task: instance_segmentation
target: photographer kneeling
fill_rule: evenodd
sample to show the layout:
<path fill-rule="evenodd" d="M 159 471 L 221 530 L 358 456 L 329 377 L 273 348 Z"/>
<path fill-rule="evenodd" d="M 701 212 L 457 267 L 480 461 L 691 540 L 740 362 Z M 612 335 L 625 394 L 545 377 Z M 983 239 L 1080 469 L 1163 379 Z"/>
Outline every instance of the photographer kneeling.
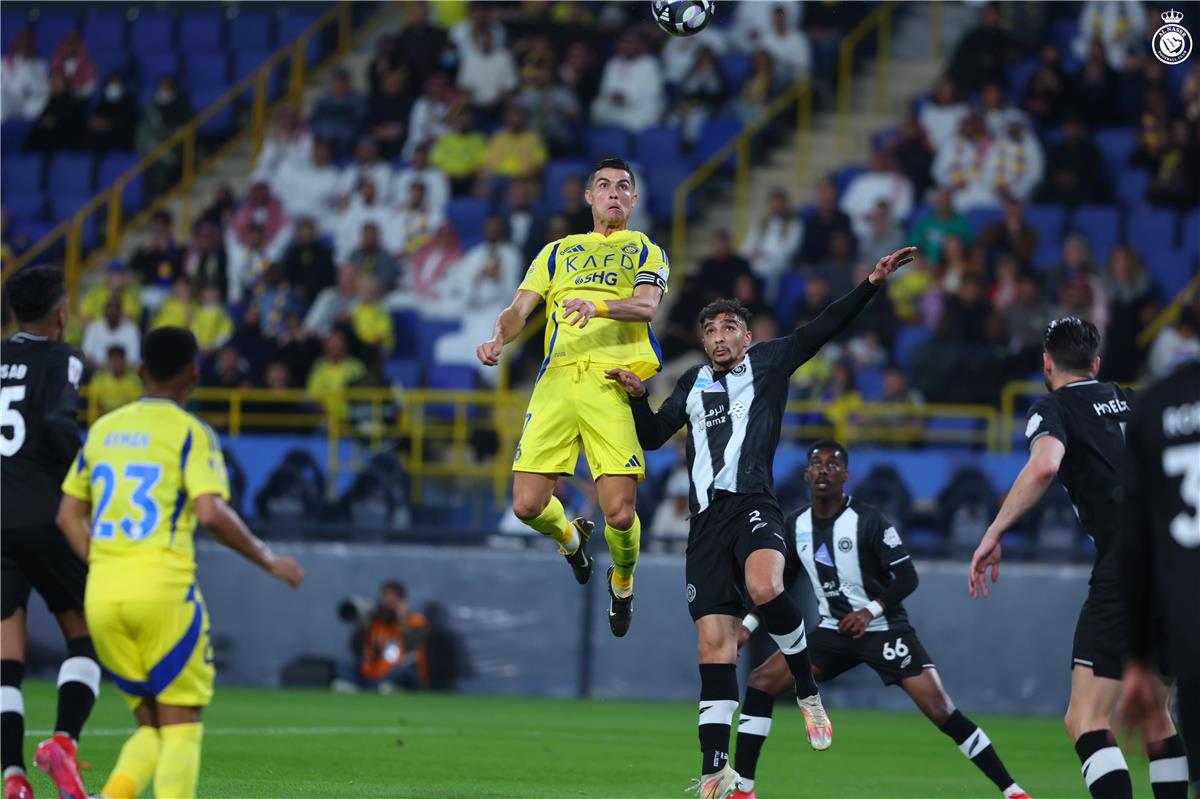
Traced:
<path fill-rule="evenodd" d="M 335 691 L 352 692 L 362 688 L 375 689 L 382 693 L 389 693 L 397 689 L 420 690 L 428 686 L 426 639 L 429 625 L 423 615 L 410 611 L 405 588 L 399 583 L 390 581 L 381 585 L 376 603 L 358 597 L 345 600 L 339 607 L 339 617 L 356 626 L 350 640 L 355 659 L 354 664 L 343 664 L 339 669 L 339 677 L 330 685 Z"/>

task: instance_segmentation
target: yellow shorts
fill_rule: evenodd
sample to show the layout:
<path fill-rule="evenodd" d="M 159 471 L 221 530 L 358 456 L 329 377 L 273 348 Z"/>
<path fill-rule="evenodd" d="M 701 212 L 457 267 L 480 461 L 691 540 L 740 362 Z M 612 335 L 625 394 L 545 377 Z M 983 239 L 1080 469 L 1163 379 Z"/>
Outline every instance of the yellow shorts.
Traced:
<path fill-rule="evenodd" d="M 151 698 L 163 704 L 188 707 L 206 707 L 212 699 L 215 674 L 208 614 L 198 588 L 194 587 L 177 601 L 85 601 L 85 611 L 88 625 L 100 662 L 121 692 L 123 698 L 131 708 L 136 708 L 144 699 Z"/>
<path fill-rule="evenodd" d="M 638 441 L 628 397 L 619 385 L 604 376 L 605 367 L 581 362 L 547 369 L 537 382 L 528 406 L 522 434 L 515 453 L 513 471 L 569 475 L 574 473 L 582 443 L 593 479 L 605 475 L 633 475 L 640 481 L 645 477 L 644 453 Z"/>

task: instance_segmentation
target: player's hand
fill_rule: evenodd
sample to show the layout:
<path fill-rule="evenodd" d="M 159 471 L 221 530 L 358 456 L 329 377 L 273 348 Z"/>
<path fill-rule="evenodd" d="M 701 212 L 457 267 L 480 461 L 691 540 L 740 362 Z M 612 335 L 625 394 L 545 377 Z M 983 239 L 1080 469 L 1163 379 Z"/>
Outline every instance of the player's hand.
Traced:
<path fill-rule="evenodd" d="M 868 279 L 873 285 L 880 285 L 888 280 L 891 275 L 915 258 L 918 248 L 914 246 L 908 246 L 900 249 L 880 259 Z"/>
<path fill-rule="evenodd" d="M 999 539 L 989 531 L 983 538 L 972 557 L 968 577 L 968 588 L 972 598 L 978 598 L 981 594 L 985 598 L 989 597 L 986 571 L 991 567 L 991 582 L 998 582 L 1002 552 Z"/>
<path fill-rule="evenodd" d="M 476 355 L 481 364 L 488 366 L 496 366 L 499 362 L 503 344 L 500 340 L 492 339 L 476 347 Z"/>
<path fill-rule="evenodd" d="M 617 382 L 626 392 L 629 396 L 639 398 L 645 396 L 646 390 L 644 383 L 639 376 L 627 370 L 614 368 L 605 371 L 606 380 L 607 379 Z"/>
<path fill-rule="evenodd" d="M 269 574 L 287 583 L 293 589 L 298 588 L 305 576 L 304 570 L 291 556 L 273 555 L 268 568 Z"/>
<path fill-rule="evenodd" d="M 1162 719 L 1162 700 L 1157 691 L 1157 678 L 1143 662 L 1136 660 L 1131 660 L 1126 663 L 1122 683 L 1122 692 L 1117 709 L 1118 719 L 1122 729 L 1133 738 L 1139 738 L 1148 745 L 1161 740 L 1169 735 L 1170 731 L 1161 729 Z"/>
<path fill-rule="evenodd" d="M 862 637 L 866 630 L 867 626 L 874 617 L 872 613 L 864 608 L 852 612 L 845 616 L 839 624 L 837 631 L 840 635 L 848 636 L 855 639 Z"/>
<path fill-rule="evenodd" d="M 567 299 L 563 304 L 563 316 L 562 320 L 568 324 L 577 326 L 581 329 L 585 328 L 590 320 L 596 316 L 596 306 L 590 301 L 577 298 Z"/>
<path fill-rule="evenodd" d="M 751 630 L 744 625 L 740 625 L 737 638 L 737 649 L 739 653 L 742 648 L 752 635 Z"/>

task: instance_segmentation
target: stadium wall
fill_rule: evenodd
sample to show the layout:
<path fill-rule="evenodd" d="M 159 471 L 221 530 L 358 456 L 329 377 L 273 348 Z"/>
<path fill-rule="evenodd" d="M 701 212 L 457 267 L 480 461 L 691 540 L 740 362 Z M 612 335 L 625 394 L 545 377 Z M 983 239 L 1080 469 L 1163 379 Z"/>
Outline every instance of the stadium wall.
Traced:
<path fill-rule="evenodd" d="M 398 579 L 407 585 L 414 609 L 440 603 L 468 651 L 474 675 L 461 682 L 462 690 L 479 693 L 693 700 L 696 694 L 695 636 L 686 611 L 682 556 L 646 554 L 638 566 L 634 624 L 626 639 L 612 639 L 606 620 L 607 604 L 602 579 L 593 579 L 585 592 L 574 583 L 560 558 L 550 553 L 494 551 L 475 548 L 317 544 L 280 544 L 279 548 L 299 558 L 309 573 L 302 590 L 293 593 L 227 550 L 202 542 L 199 553 L 200 583 L 210 610 L 221 681 L 227 684 L 278 685 L 282 666 L 302 654 L 347 659 L 350 629 L 336 617 L 337 603 L 351 594 L 371 596 L 384 579 Z M 1066 706 L 1072 629 L 1086 589 L 1087 569 L 1079 566 L 1006 565 L 994 596 L 986 602 L 972 602 L 966 594 L 965 563 L 919 562 L 920 588 L 906 605 L 955 702 L 969 711 L 1060 714 Z M 826 687 L 830 705 L 911 709 L 911 702 L 898 690 L 883 690 L 874 674 L 861 667 Z M 40 602 L 30 612 L 33 645 L 48 653 L 62 646 L 56 627 Z"/>

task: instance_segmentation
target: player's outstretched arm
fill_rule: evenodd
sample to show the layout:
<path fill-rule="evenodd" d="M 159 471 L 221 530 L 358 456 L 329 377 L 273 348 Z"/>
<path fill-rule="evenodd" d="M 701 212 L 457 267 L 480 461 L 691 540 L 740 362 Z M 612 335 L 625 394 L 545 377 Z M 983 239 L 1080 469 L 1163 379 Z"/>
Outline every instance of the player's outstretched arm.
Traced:
<path fill-rule="evenodd" d="M 498 315 L 495 325 L 492 338 L 478 346 L 476 350 L 477 357 L 483 365 L 494 366 L 498 364 L 503 346 L 517 337 L 524 327 L 528 318 L 543 299 L 538 293 L 524 289 L 518 289 L 511 304 Z"/>
<path fill-rule="evenodd" d="M 238 515 L 217 494 L 203 494 L 196 498 L 196 519 L 221 543 L 239 553 L 271 575 L 287 583 L 293 588 L 297 588 L 304 579 L 304 570 L 295 560 L 287 556 L 278 555 L 252 533 Z"/>
<path fill-rule="evenodd" d="M 568 299 L 563 304 L 563 322 L 583 328 L 587 326 L 589 320 L 596 317 L 631 322 L 651 322 L 656 314 L 664 292 L 655 284 L 642 284 L 635 287 L 633 295 L 627 299 L 608 302 L 601 300 L 589 300 L 577 298 Z"/>
<path fill-rule="evenodd" d="M 610 369 L 605 372 L 606 378 L 615 382 L 629 395 L 631 408 L 639 441 L 645 450 L 656 450 L 669 440 L 686 422 L 686 392 L 683 388 L 683 381 L 678 382 L 670 397 L 655 411 L 650 408 L 647 389 L 639 376 L 630 371 L 622 369 Z"/>
<path fill-rule="evenodd" d="M 987 570 L 991 568 L 991 579 L 994 584 L 998 579 L 1001 556 L 1000 539 L 1022 517 L 1038 503 L 1057 474 L 1065 453 L 1065 447 L 1062 442 L 1050 435 L 1043 435 L 1033 442 L 1028 461 L 1022 469 L 994 519 L 973 555 L 968 577 L 968 587 L 972 597 L 989 596 L 986 575 Z"/>
<path fill-rule="evenodd" d="M 71 548 L 86 562 L 89 554 L 91 534 L 91 504 L 68 494 L 63 494 L 56 518 L 56 522 Z"/>

